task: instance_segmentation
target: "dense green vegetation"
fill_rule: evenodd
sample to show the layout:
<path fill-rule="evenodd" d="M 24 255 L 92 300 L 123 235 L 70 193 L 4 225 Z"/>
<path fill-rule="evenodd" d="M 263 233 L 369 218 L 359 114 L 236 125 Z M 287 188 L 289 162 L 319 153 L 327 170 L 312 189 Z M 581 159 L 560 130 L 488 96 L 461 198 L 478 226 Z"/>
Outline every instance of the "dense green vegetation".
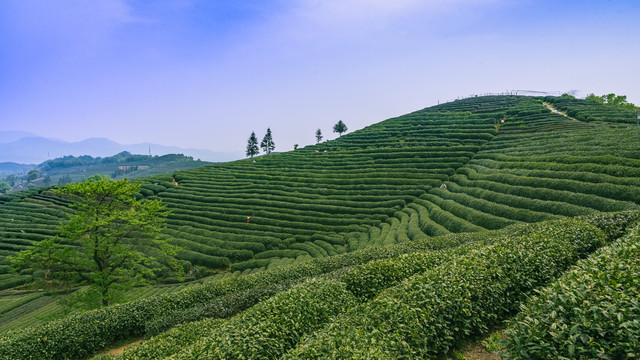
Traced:
<path fill-rule="evenodd" d="M 10 189 L 15 191 L 27 188 L 57 185 L 83 181 L 97 174 L 108 175 L 114 179 L 133 178 L 169 173 L 174 171 L 194 168 L 210 164 L 181 154 L 171 154 L 159 156 L 143 155 L 136 155 L 125 151 L 109 157 L 76 156 L 66 156 L 46 161 L 38 165 L 25 165 L 6 163 L 0 168 L 0 174 L 4 168 L 3 180 L 10 185 Z M 5 192 L 0 189 L 0 193 Z"/>
<path fill-rule="evenodd" d="M 580 262 L 557 281 L 528 301 L 522 312 L 511 321 L 512 327 L 507 330 L 508 340 L 507 350 L 517 359 L 542 358 L 608 358 L 621 359 L 634 357 L 640 347 L 640 267 L 640 227 L 636 226 L 631 233 L 599 251 L 591 257 Z"/>
<path fill-rule="evenodd" d="M 72 316 L 37 326 L 37 320 L 19 327 L 21 317 L 14 317 L 6 328 L 0 301 L 0 329 L 33 327 L 0 335 L 0 348 L 7 348 L 5 358 L 51 358 L 88 356 L 116 341 L 142 335 L 157 336 L 129 351 L 124 358 L 196 358 L 197 353 L 232 359 L 237 349 L 250 346 L 255 358 L 359 357 L 416 358 L 443 355 L 471 335 L 481 334 L 516 313 L 530 293 L 547 285 L 597 248 L 622 236 L 640 211 L 640 168 L 639 131 L 626 125 L 627 110 L 567 97 L 488 96 L 451 102 L 390 119 L 326 142 L 287 152 L 145 178 L 138 197 L 158 198 L 171 210 L 164 233 L 184 249 L 177 256 L 189 264 L 190 280 L 214 274 L 205 281 L 182 290 Z M 0 290 L 28 282 L 42 274 L 27 270 L 19 275 L 9 274 L 6 257 L 56 234 L 57 225 L 72 211 L 67 200 L 44 188 L 0 197 Z M 51 299 L 35 291 L 7 304 L 4 315 L 26 309 L 28 305 Z M 566 112 L 572 117 L 552 113 L 542 101 Z M 295 304 L 292 299 L 316 299 L 316 302 Z M 159 281 L 171 282 L 176 279 L 159 277 Z M 628 294 L 638 294 L 630 284 Z"/>

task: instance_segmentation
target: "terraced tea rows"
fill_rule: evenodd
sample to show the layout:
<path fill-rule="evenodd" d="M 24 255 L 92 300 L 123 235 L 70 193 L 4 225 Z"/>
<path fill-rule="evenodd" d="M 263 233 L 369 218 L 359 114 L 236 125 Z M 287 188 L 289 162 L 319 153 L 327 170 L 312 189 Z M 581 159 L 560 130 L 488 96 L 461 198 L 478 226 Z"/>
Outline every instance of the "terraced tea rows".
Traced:
<path fill-rule="evenodd" d="M 412 240 L 448 233 L 500 228 L 517 222 L 533 222 L 600 211 L 611 211 L 638 208 L 640 193 L 637 189 L 640 153 L 632 144 L 639 138 L 635 131 L 572 120 L 552 113 L 543 106 L 540 99 L 514 96 L 488 96 L 447 103 L 381 122 L 331 141 L 290 152 L 149 178 L 141 192 L 146 196 L 159 196 L 172 211 L 166 233 L 185 249 L 179 256 L 199 267 L 247 272 L 288 263 L 303 258 L 328 256 L 359 248 Z M 64 200 L 45 192 L 2 204 L 0 236 L 0 273 L 7 273 L 7 262 L 3 257 L 56 233 L 56 227 L 69 211 Z M 547 102 L 594 107 L 582 101 L 560 98 L 545 98 Z M 29 279 L 26 273 L 22 279 L 0 280 L 0 288 L 12 286 Z M 630 141 L 617 141 L 626 136 Z"/>
<path fill-rule="evenodd" d="M 385 234 L 385 241 L 392 237 L 398 238 L 405 234 L 411 234 L 416 238 L 420 237 L 419 230 L 430 236 L 453 232 L 477 231 L 483 229 L 495 229 L 519 222 L 533 222 L 592 213 L 636 209 L 640 203 L 640 152 L 635 145 L 640 141 L 640 133 L 634 129 L 612 125 L 586 123 L 552 113 L 538 101 L 521 101 L 507 110 L 497 126 L 500 132 L 490 141 L 485 143 L 478 152 L 440 187 L 430 189 L 403 210 L 404 215 L 395 214 L 398 219 L 409 216 L 409 221 L 395 228 L 394 235 Z M 477 108 L 466 104 L 459 109 Z M 451 110 L 455 102 L 445 105 Z M 394 224 L 397 220 L 391 219 L 389 223 Z M 364 245 L 372 243 L 370 238 Z M 377 236 L 377 231 L 369 231 Z"/>
<path fill-rule="evenodd" d="M 258 317 L 278 331 L 274 351 L 292 358 L 327 357 L 324 351 L 335 345 L 351 357 L 396 354 L 404 344 L 416 354 L 431 355 L 446 350 L 466 332 L 482 332 L 500 318 L 534 287 L 518 288 L 520 281 L 499 281 L 506 273 L 542 286 L 601 243 L 602 233 L 580 222 L 546 223 L 536 231 L 550 236 L 536 236 L 523 224 L 605 212 L 640 209 L 640 151 L 634 148 L 640 137 L 636 130 L 617 124 L 618 120 L 580 121 L 550 112 L 539 98 L 500 96 L 467 99 L 444 104 L 388 120 L 325 143 L 290 152 L 147 178 L 140 195 L 161 198 L 171 211 L 165 233 L 185 249 L 178 255 L 196 267 L 223 271 L 206 283 L 166 295 L 137 294 L 145 299 L 36 326 L 43 318 L 61 310 L 43 294 L 25 294 L 0 304 L 0 330 L 33 327 L 0 337 L 1 347 L 21 355 L 39 349 L 48 356 L 85 356 L 113 342 L 131 336 L 158 334 L 176 324 L 206 318 L 222 318 L 241 313 L 234 321 L 206 320 L 194 335 L 171 331 L 172 345 L 167 347 L 178 359 L 191 357 L 183 348 L 215 354 L 234 354 L 234 346 L 242 347 L 246 333 L 264 328 L 251 326 Z M 58 224 L 69 212 L 68 201 L 48 191 L 33 191 L 0 198 L 0 287 L 10 287 L 31 279 L 31 272 L 9 276 L 6 257 L 56 233 Z M 485 287 L 457 287 L 450 293 L 437 293 L 436 298 L 463 299 L 455 294 L 475 294 L 463 306 L 476 317 L 461 316 L 456 307 L 441 307 L 433 314 L 455 315 L 442 323 L 411 311 L 424 301 L 418 297 L 446 273 L 446 279 L 475 279 Z M 439 327 L 445 335 L 439 347 L 421 343 L 410 330 L 415 323 L 426 324 L 420 335 Z M 290 301 L 294 299 L 318 299 L 317 313 L 310 315 Z M 293 318 L 318 333 L 309 335 L 280 324 Z M 400 316 L 408 331 L 387 327 L 386 316 Z M 618 219 L 617 215 L 598 215 L 589 219 L 608 233 L 616 229 L 593 219 Z M 339 308 L 347 313 L 331 325 L 322 315 Z M 271 351 L 258 334 L 252 335 L 255 351 Z M 534 266 L 521 273 L 511 265 L 522 262 Z M 482 291 L 486 288 L 505 290 L 495 298 Z M 623 221 L 622 230 L 637 217 L 637 212 Z M 504 252 L 502 261 L 486 255 Z M 378 337 L 358 337 L 379 330 Z M 567 242 L 567 236 L 578 236 L 577 243 Z M 403 311 L 397 311 L 397 303 L 407 304 Z M 484 231 L 507 228 L 496 234 Z M 304 282 L 314 275 L 323 279 Z M 460 318 L 469 319 L 468 323 L 455 323 Z M 488 269 L 504 271 L 493 275 Z M 375 338 L 378 345 L 366 343 Z"/>
<path fill-rule="evenodd" d="M 411 235 L 396 235 L 398 226 L 406 227 L 411 219 L 411 210 L 407 206 L 431 189 L 439 186 L 470 160 L 479 149 L 496 135 L 496 119 L 504 116 L 503 111 L 475 114 L 468 112 L 419 112 L 386 121 L 341 137 L 337 140 L 283 154 L 223 164 L 175 174 L 174 179 L 158 177 L 155 192 L 173 211 L 168 220 L 168 233 L 187 249 L 192 263 L 216 268 L 227 259 L 231 260 L 231 270 L 247 272 L 257 268 L 288 263 L 299 258 L 329 256 L 362 247 L 405 241 L 426 236 L 415 224 L 416 217 L 411 221 L 414 231 Z M 523 99 L 513 98 L 510 103 L 515 104 Z"/>
<path fill-rule="evenodd" d="M 69 204 L 68 200 L 59 197 L 47 191 L 37 190 L 31 190 L 20 193 L 0 197 L 0 290 L 18 286 L 31 281 L 31 273 L 28 271 L 18 276 L 9 273 L 9 262 L 6 257 L 22 250 L 29 248 L 33 243 L 56 235 L 58 226 L 70 211 L 67 206 Z"/>
<path fill-rule="evenodd" d="M 115 340 L 142 334 L 149 323 L 180 312 L 187 314 L 203 306 L 212 305 L 208 320 L 189 326 L 180 327 L 126 352 L 121 358 L 133 359 L 177 358 L 196 358 L 205 351 L 215 358 L 231 358 L 236 351 L 249 351 L 257 357 L 278 354 L 289 358 L 332 357 L 378 358 L 370 351 L 399 355 L 398 351 L 412 358 L 429 358 L 450 348 L 456 341 L 474 333 L 481 333 L 515 309 L 531 290 L 542 285 L 603 244 L 624 234 L 629 225 L 637 222 L 639 212 L 606 214 L 584 218 L 510 227 L 499 231 L 451 235 L 403 244 L 371 248 L 333 257 L 317 259 L 246 276 L 208 282 L 167 296 L 161 296 L 80 314 L 39 327 L 0 336 L 0 356 L 7 358 L 36 359 L 81 358 Z M 283 286 L 277 294 L 264 301 L 259 300 L 264 288 Z M 337 308 L 348 310 L 333 319 L 326 316 Z M 259 304 L 227 320 L 221 320 L 246 309 L 257 300 Z M 430 286 L 435 281 L 447 286 Z M 436 331 L 436 336 L 419 336 Z"/>
<path fill-rule="evenodd" d="M 140 195 L 160 198 L 172 211 L 164 233 L 185 249 L 178 256 L 194 265 L 193 272 L 223 271 L 217 277 L 236 276 L 305 260 L 336 255 L 363 248 L 421 240 L 450 233 L 471 232 L 579 215 L 640 208 L 640 152 L 635 145 L 640 139 L 639 132 L 616 124 L 626 114 L 616 113 L 607 124 L 606 117 L 594 122 L 577 121 L 551 112 L 542 103 L 543 99 L 517 96 L 488 96 L 447 103 L 381 122 L 331 141 L 290 152 L 146 178 Z M 6 257 L 56 233 L 58 225 L 70 211 L 67 200 L 45 190 L 30 191 L 0 198 L 0 290 L 29 282 L 33 275 L 29 270 L 18 276 L 10 274 Z M 562 110 L 563 98 L 544 98 Z M 572 100 L 568 106 L 583 106 L 581 100 Z"/>
<path fill-rule="evenodd" d="M 598 103 L 581 100 L 568 97 L 548 97 L 544 99 L 553 104 L 557 109 L 565 112 L 570 116 L 582 121 L 589 122 L 626 123 L 636 123 L 636 112 L 631 110 L 620 109 L 613 106 L 604 106 Z"/>

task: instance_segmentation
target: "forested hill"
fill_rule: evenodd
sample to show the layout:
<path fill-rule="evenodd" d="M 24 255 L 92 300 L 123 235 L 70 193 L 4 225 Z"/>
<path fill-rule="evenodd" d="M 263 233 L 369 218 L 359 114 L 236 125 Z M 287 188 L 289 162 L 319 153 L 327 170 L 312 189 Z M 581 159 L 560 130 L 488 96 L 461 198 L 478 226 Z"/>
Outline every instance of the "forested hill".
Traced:
<path fill-rule="evenodd" d="M 522 309 L 508 329 L 509 351 L 516 358 L 581 357 L 591 358 L 612 352 L 617 359 L 639 351 L 640 328 L 636 320 L 640 314 L 637 301 L 640 273 L 638 248 L 639 228 L 634 226 L 640 213 L 640 134 L 631 111 L 568 97 L 485 96 L 446 103 L 387 120 L 329 141 L 297 150 L 144 178 L 139 197 L 158 198 L 171 210 L 164 233 L 184 249 L 177 255 L 193 279 L 210 275 L 201 284 L 164 286 L 136 290 L 129 298 L 135 301 L 40 324 L 65 314 L 48 293 L 5 293 L 0 304 L 0 358 L 84 358 L 120 340 L 143 336 L 158 336 L 125 352 L 123 359 L 176 358 L 261 358 L 434 358 L 448 354 L 470 336 L 483 335 Z M 42 274 L 28 270 L 10 275 L 7 257 L 55 235 L 59 225 L 71 211 L 69 201 L 43 188 L 0 197 L 0 291 L 28 282 Z M 582 311 L 569 301 L 612 293 L 606 311 L 592 306 Z M 536 302 L 533 291 L 541 291 L 542 300 Z M 550 326 L 558 329 L 548 340 Z M 600 304 L 587 299 L 579 304 Z M 575 317 L 580 324 L 564 322 Z M 177 279 L 158 279 L 169 284 Z M 598 284 L 585 289 L 581 284 Z"/>

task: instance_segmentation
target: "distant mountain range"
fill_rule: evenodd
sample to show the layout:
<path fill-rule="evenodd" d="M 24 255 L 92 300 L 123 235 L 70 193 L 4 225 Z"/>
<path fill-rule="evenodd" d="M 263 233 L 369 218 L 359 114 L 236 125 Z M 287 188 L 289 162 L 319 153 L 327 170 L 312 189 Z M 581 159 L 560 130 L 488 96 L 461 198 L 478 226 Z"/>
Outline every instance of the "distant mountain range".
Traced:
<path fill-rule="evenodd" d="M 235 160 L 242 158 L 242 154 L 216 152 L 200 149 L 184 148 L 147 143 L 128 145 L 123 145 L 104 138 L 92 138 L 77 142 L 69 142 L 41 137 L 26 132 L 12 131 L 0 131 L 0 162 L 10 162 L 22 164 L 38 164 L 47 160 L 70 155 L 75 156 L 87 155 L 95 157 L 105 157 L 114 155 L 123 151 L 127 151 L 133 154 L 153 155 L 182 154 L 206 161 L 219 162 Z"/>

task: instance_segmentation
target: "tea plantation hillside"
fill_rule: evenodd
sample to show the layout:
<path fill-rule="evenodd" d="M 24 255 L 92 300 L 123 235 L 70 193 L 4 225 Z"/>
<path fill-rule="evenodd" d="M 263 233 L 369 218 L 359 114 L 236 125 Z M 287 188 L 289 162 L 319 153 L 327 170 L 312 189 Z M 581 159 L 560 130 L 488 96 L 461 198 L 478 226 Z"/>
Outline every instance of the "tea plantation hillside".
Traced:
<path fill-rule="evenodd" d="M 146 178 L 140 196 L 160 198 L 172 211 L 164 233 L 185 249 L 178 256 L 191 264 L 194 273 L 205 274 L 219 272 L 214 281 L 244 281 L 245 275 L 289 268 L 324 258 L 391 245 L 429 244 L 435 237 L 455 233 L 481 232 L 502 229 L 508 226 L 640 208 L 640 150 L 636 150 L 640 132 L 633 125 L 633 114 L 580 100 L 561 97 L 486 96 L 455 101 L 390 119 L 333 140 L 294 151 Z M 70 213 L 69 202 L 44 188 L 0 197 L 0 290 L 28 283 L 36 274 L 27 270 L 19 275 L 10 274 L 6 257 L 56 233 L 58 224 Z M 21 328 L 41 323 L 47 316 L 29 316 L 43 305 L 54 306 L 47 294 L 31 293 L 8 297 L 5 305 L 0 301 L 0 331 Z M 165 320 L 149 313 L 135 329 L 121 334 L 140 334 L 204 316 L 206 309 L 192 310 L 194 314 L 176 314 Z M 262 295 L 233 295 L 247 300 L 239 303 L 247 305 L 289 288 L 295 284 L 277 282 L 260 290 Z M 552 113 L 544 103 L 566 112 L 570 117 Z M 215 292 L 204 300 L 221 295 Z"/>
<path fill-rule="evenodd" d="M 98 355 L 95 359 L 225 359 L 248 358 L 318 359 L 439 358 L 452 353 L 463 342 L 484 334 L 496 326 L 506 327 L 507 352 L 515 359 L 545 358 L 624 358 L 640 350 L 640 307 L 637 302 L 640 269 L 638 262 L 640 211 L 592 215 L 576 219 L 513 225 L 501 230 L 448 235 L 410 242 L 363 249 L 344 254 L 301 262 L 243 276 L 213 280 L 175 292 L 74 315 L 36 327 L 0 334 L 0 356 L 4 359 L 56 359 L 83 358 L 120 340 L 147 335 L 147 341 L 129 347 L 120 356 Z M 526 311 L 503 323 L 522 308 L 521 303 Z M 592 279 L 595 287 L 585 286 L 584 279 Z M 558 331 L 548 331 L 538 323 L 544 323 Z M 560 301 L 562 308 L 546 300 Z M 540 288 L 541 297 L 531 295 Z"/>

